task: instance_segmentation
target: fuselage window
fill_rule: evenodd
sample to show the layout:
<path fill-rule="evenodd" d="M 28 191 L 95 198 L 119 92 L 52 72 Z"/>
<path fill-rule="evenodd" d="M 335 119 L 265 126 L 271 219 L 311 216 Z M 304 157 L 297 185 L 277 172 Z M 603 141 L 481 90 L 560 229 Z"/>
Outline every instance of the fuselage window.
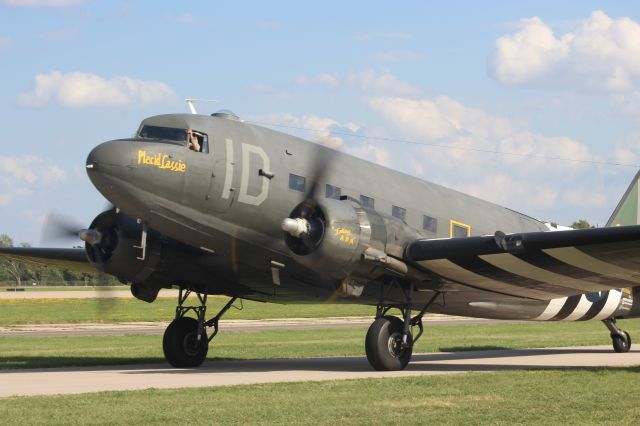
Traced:
<path fill-rule="evenodd" d="M 305 191 L 305 187 L 306 181 L 305 177 L 300 176 L 290 173 L 289 176 L 289 188 L 293 190 L 303 192 Z"/>
<path fill-rule="evenodd" d="M 393 205 L 392 208 L 392 216 L 402 220 L 402 221 L 406 221 L 406 209 Z"/>
<path fill-rule="evenodd" d="M 341 193 L 341 188 L 327 184 L 326 185 L 325 197 L 327 198 L 338 199 L 340 199 Z"/>
<path fill-rule="evenodd" d="M 425 215 L 423 215 L 423 229 L 431 232 L 436 233 L 437 231 L 437 220 L 436 218 Z"/>
<path fill-rule="evenodd" d="M 451 220 L 450 232 L 450 236 L 453 238 L 458 237 L 469 237 L 471 229 L 469 225 L 459 222 Z"/>
<path fill-rule="evenodd" d="M 363 206 L 370 209 L 375 209 L 375 201 L 373 198 L 362 195 L 360 195 L 360 199 Z"/>

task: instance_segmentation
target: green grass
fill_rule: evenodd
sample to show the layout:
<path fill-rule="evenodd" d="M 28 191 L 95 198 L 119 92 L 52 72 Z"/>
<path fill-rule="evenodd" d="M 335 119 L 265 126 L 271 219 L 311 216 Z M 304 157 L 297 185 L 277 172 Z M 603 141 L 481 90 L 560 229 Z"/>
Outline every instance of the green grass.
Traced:
<path fill-rule="evenodd" d="M 214 388 L 109 392 L 68 396 L 13 398 L 0 400 L 0 411 L 4 420 L 24 424 L 145 424 L 300 425 L 455 424 L 559 424 L 564 425 L 605 424 L 614 425 L 637 424 L 640 413 L 638 401 L 633 397 L 640 394 L 639 367 L 614 369 L 583 369 L 518 371 L 340 381 L 261 384 Z"/>
<path fill-rule="evenodd" d="M 8 299 L 0 300 L 0 326 L 16 324 L 95 322 L 165 321 L 171 320 L 175 314 L 176 298 L 160 298 L 151 304 L 133 299 L 111 298 L 89 298 L 87 299 Z M 243 301 L 244 310 L 231 309 L 225 314 L 224 319 L 257 319 L 301 317 L 308 318 L 335 316 L 374 316 L 375 308 L 370 306 L 339 304 L 298 304 L 288 305 Z M 228 298 L 212 297 L 208 301 L 208 312 L 215 313 L 227 302 Z M 235 306 L 240 306 L 241 302 L 237 301 Z"/>
<path fill-rule="evenodd" d="M 124 336 L 62 337 L 0 337 L 0 369 L 92 365 L 103 365 L 156 362 L 164 362 L 161 346 L 162 336 L 130 335 Z M 541 347 L 591 345 L 611 345 L 607 329 L 598 321 L 577 323 L 476 324 L 436 325 L 430 326 L 416 345 L 415 352 L 427 352 L 473 350 L 506 348 L 511 349 Z M 223 328 L 209 350 L 209 359 L 256 359 L 364 355 L 365 327 L 354 328 L 314 330 L 275 330 L 255 332 L 225 332 Z M 619 322 L 632 336 L 640 336 L 640 320 L 628 320 Z"/>
<path fill-rule="evenodd" d="M 0 286 L 0 292 L 7 292 L 6 288 L 24 288 L 26 292 L 61 291 L 107 291 L 122 290 L 129 291 L 130 287 L 128 285 L 106 286 L 32 286 L 24 285 L 20 287 L 14 286 Z"/>

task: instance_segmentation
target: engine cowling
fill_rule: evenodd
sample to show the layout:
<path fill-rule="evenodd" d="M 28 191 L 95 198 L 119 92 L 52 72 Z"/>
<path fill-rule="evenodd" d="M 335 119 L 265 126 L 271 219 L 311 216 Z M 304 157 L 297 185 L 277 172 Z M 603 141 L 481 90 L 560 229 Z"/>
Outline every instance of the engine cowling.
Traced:
<path fill-rule="evenodd" d="M 160 289 L 169 287 L 179 280 L 184 283 L 192 279 L 192 283 L 196 285 L 198 269 L 194 267 L 191 261 L 199 252 L 195 249 L 165 236 L 152 229 L 147 229 L 145 256 L 140 248 L 143 226 L 130 216 L 112 209 L 98 215 L 91 224 L 89 229 L 94 240 L 85 242 L 85 249 L 88 260 L 100 271 L 114 276 L 124 283 L 131 284 L 131 291 L 136 298 L 149 302 L 155 300 Z M 192 268 L 184 268 L 184 264 L 190 264 Z M 175 271 L 183 271 L 180 275 L 176 276 Z"/>
<path fill-rule="evenodd" d="M 406 265 L 401 261 L 405 245 L 419 237 L 417 233 L 400 219 L 382 214 L 374 210 L 364 208 L 358 201 L 351 199 L 338 200 L 332 199 L 325 199 L 318 202 L 308 200 L 298 205 L 283 222 L 282 226 L 285 233 L 285 241 L 290 250 L 297 255 L 297 260 L 311 269 L 323 274 L 329 274 L 334 278 L 342 280 L 347 277 L 360 277 L 364 279 L 374 279 L 384 273 L 384 269 L 391 269 L 401 273 L 406 273 Z"/>

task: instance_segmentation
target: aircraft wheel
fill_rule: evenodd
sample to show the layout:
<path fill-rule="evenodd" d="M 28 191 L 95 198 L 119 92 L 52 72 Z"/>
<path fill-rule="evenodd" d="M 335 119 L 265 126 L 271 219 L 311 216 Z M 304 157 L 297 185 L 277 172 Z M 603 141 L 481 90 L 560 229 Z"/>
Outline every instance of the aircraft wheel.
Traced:
<path fill-rule="evenodd" d="M 618 335 L 612 335 L 612 340 L 614 351 L 618 353 L 625 353 L 630 351 L 631 345 L 631 337 L 626 331 L 622 331 L 625 337 Z"/>
<path fill-rule="evenodd" d="M 173 320 L 166 329 L 163 338 L 163 349 L 166 360 L 174 367 L 179 368 L 185 368 L 196 367 L 202 364 L 206 357 L 208 350 L 208 341 L 206 333 L 203 331 L 200 341 L 197 340 L 198 321 L 193 318 L 187 317 L 181 317 Z"/>
<path fill-rule="evenodd" d="M 403 347 L 402 342 L 404 324 L 399 318 L 391 316 L 386 316 L 381 318 L 376 319 L 369 328 L 365 340 L 365 345 L 367 358 L 372 367 L 379 371 L 384 371 L 401 370 L 405 368 L 411 359 L 412 351 L 412 336 L 408 335 L 408 347 Z"/>

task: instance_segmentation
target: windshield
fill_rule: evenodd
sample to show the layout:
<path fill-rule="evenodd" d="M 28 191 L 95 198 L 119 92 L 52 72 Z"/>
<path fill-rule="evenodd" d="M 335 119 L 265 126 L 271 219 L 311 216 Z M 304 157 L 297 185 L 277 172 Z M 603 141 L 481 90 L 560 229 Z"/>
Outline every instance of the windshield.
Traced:
<path fill-rule="evenodd" d="M 139 137 L 143 138 L 152 139 L 160 139 L 181 142 L 186 142 L 186 130 L 182 129 L 165 127 L 153 126 L 146 125 L 142 127 L 139 133 Z"/>

